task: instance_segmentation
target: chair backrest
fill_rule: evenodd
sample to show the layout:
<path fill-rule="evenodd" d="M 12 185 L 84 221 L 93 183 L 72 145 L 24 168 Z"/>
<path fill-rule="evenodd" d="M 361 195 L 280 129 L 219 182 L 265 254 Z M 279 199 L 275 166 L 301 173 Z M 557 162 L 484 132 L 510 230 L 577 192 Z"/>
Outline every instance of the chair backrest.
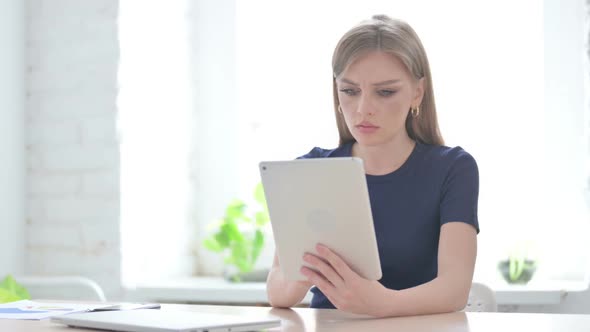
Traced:
<path fill-rule="evenodd" d="M 494 291 L 490 288 L 484 284 L 480 283 L 473 282 L 470 290 L 468 302 L 466 306 L 463 311 L 470 312 L 493 312 L 497 311 L 497 305 Z"/>
<path fill-rule="evenodd" d="M 29 292 L 32 299 L 78 300 L 97 301 L 105 302 L 106 298 L 102 288 L 95 281 L 85 277 L 77 276 L 33 276 L 28 275 L 24 276 L 18 276 L 15 278 L 19 284 L 23 285 Z"/>

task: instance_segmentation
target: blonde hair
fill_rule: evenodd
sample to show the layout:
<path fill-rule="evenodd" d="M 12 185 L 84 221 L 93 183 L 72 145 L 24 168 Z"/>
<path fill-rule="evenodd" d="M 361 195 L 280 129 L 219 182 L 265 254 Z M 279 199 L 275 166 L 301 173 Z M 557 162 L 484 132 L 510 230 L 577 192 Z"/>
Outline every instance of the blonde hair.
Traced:
<path fill-rule="evenodd" d="M 420 108 L 419 117 L 412 117 L 409 111 L 405 126 L 408 134 L 411 139 L 424 144 L 443 145 L 444 142 L 439 129 L 437 118 L 430 70 L 428 60 L 425 51 L 419 38 L 413 29 L 406 22 L 383 15 L 375 15 L 370 20 L 364 21 L 350 30 L 341 38 L 336 47 L 332 59 L 334 108 L 340 138 L 339 146 L 355 140 L 349 130 L 343 118 L 338 111 L 340 105 L 336 83 L 336 79 L 357 57 L 370 51 L 379 51 L 392 54 L 401 60 L 415 79 L 424 79 L 424 93 Z"/>

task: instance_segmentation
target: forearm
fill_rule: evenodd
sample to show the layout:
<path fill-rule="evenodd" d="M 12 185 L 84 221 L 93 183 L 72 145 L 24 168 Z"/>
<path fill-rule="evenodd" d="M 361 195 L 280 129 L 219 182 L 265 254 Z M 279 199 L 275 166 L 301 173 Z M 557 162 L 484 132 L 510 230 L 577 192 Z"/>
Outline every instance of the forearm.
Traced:
<path fill-rule="evenodd" d="M 438 277 L 429 282 L 415 287 L 398 291 L 394 290 L 388 290 L 387 302 L 385 306 L 384 316 L 402 316 L 431 314 L 451 312 L 462 310 L 465 306 L 467 302 L 471 282 L 470 280 L 458 281 L 451 278 Z"/>
<path fill-rule="evenodd" d="M 278 266 L 273 266 L 270 271 L 267 280 L 267 291 L 269 304 L 274 307 L 291 307 L 296 305 L 302 301 L 311 286 L 308 282 L 302 282 L 286 280 L 283 274 Z"/>
<path fill-rule="evenodd" d="M 429 314 L 458 311 L 463 309 L 467 302 L 472 281 L 476 257 L 477 248 L 476 231 L 473 226 L 460 222 L 448 222 L 441 227 L 441 238 L 439 243 L 438 276 L 431 281 L 415 287 L 397 291 L 390 290 L 386 298 L 387 305 L 385 311 L 387 316 L 397 316 Z"/>

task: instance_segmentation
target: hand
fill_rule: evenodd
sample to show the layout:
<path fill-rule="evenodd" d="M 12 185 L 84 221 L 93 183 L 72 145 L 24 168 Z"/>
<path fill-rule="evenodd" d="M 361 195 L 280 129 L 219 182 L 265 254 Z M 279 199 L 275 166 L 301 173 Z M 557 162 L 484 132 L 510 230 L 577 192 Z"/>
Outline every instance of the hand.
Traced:
<path fill-rule="evenodd" d="M 322 292 L 332 303 L 337 308 L 344 311 L 359 314 L 365 314 L 380 317 L 386 316 L 385 305 L 389 290 L 378 282 L 365 279 L 352 270 L 342 258 L 325 246 L 318 244 L 316 247 L 317 255 L 306 253 L 303 259 L 319 271 L 315 271 L 305 266 L 301 268 L 301 272 L 307 277 L 309 281 L 321 290 Z"/>

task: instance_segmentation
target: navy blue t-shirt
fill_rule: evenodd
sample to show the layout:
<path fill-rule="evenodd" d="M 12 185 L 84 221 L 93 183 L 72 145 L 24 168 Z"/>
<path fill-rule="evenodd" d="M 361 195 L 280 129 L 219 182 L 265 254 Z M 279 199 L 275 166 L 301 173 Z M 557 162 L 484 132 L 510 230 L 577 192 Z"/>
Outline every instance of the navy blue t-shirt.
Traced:
<path fill-rule="evenodd" d="M 383 277 L 379 282 L 389 289 L 399 290 L 413 287 L 433 280 L 437 275 L 437 263 L 440 228 L 444 223 L 456 221 L 463 222 L 473 225 L 479 234 L 477 211 L 479 184 L 479 178 L 477 165 L 473 157 L 459 146 L 454 148 L 416 143 L 415 147 L 403 165 L 392 173 L 380 176 L 366 175 Z M 350 157 L 352 150 L 352 142 L 332 150 L 315 148 L 301 158 Z M 313 286 L 311 308 L 335 308 L 332 304 L 318 288 Z"/>

